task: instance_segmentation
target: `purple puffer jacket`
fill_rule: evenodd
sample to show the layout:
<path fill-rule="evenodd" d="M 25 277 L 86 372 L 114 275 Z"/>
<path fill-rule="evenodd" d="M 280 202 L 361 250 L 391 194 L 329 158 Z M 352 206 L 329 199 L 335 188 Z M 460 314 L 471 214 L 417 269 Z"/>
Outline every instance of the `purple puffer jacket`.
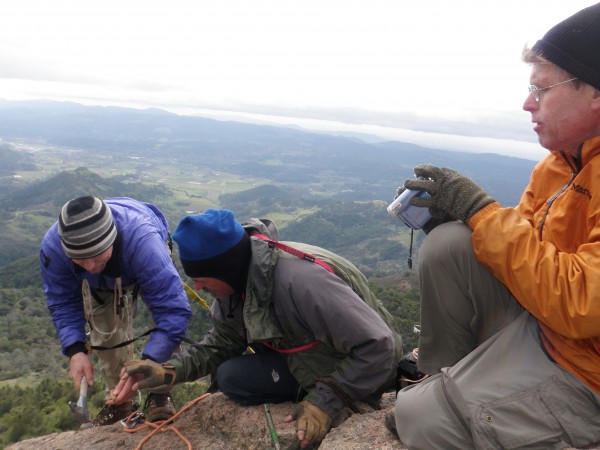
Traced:
<path fill-rule="evenodd" d="M 105 200 L 112 212 L 118 235 L 115 247 L 121 247 L 110 260 L 121 267 L 122 286 L 139 285 L 143 300 L 149 309 L 156 327 L 165 330 L 152 332 L 142 354 L 158 362 L 166 361 L 181 341 L 191 316 L 191 309 L 179 275 L 172 261 L 167 247 L 168 225 L 165 217 L 155 206 L 132 199 L 122 197 Z M 60 341 L 63 353 L 73 344 L 86 342 L 84 309 L 82 295 L 82 281 L 85 277 L 92 288 L 113 289 L 115 278 L 100 274 L 89 274 L 74 264 L 63 252 L 56 222 L 43 237 L 40 253 L 40 267 L 48 307 Z M 112 260 L 120 257 L 119 261 Z"/>

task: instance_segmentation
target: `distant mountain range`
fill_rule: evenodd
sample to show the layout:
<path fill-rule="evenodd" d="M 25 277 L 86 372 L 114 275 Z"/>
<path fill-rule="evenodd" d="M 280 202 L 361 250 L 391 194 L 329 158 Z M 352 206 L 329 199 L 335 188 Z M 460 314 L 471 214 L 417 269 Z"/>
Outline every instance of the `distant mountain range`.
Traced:
<path fill-rule="evenodd" d="M 276 183 L 304 185 L 317 181 L 330 180 L 331 197 L 350 200 L 390 199 L 395 187 L 412 175 L 412 169 L 416 164 L 427 163 L 450 167 L 470 176 L 503 204 L 515 205 L 526 183 L 534 163 L 530 160 L 491 154 L 464 153 L 430 149 L 394 141 L 371 143 L 355 138 L 328 135 L 275 126 L 257 125 L 178 115 L 155 109 L 141 110 L 113 107 L 85 106 L 73 103 L 51 102 L 12 102 L 0 101 L 0 139 L 9 140 L 22 139 L 104 153 L 115 157 L 134 156 L 158 159 L 181 164 L 194 165 L 246 176 L 269 179 Z"/>

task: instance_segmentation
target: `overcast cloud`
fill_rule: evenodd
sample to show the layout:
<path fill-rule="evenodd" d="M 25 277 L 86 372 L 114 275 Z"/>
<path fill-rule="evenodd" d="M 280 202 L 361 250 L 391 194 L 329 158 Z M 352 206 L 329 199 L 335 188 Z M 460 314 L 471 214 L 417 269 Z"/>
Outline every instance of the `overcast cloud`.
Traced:
<path fill-rule="evenodd" d="M 472 0 L 445 1 L 361 0 L 225 0 L 214 1 L 180 0 L 3 0 L 0 4 L 0 98 L 12 100 L 45 98 L 95 104 L 161 108 L 175 112 L 221 118 L 286 123 L 312 128 L 375 133 L 386 138 L 403 139 L 420 144 L 473 151 L 492 151 L 537 159 L 546 152 L 537 145 L 528 114 L 520 110 L 527 93 L 529 68 L 519 61 L 523 44 L 532 44 L 553 25 L 594 1 L 551 2 L 539 0 L 492 2 Z"/>

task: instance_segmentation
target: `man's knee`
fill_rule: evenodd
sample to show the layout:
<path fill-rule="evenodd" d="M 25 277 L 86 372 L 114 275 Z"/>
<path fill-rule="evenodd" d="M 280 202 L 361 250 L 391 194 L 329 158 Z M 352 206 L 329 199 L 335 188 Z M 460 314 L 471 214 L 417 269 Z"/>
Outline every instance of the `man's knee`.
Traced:
<path fill-rule="evenodd" d="M 403 429 L 412 429 L 418 425 L 419 421 L 419 417 L 421 417 L 424 412 L 420 410 L 420 403 L 418 398 L 418 394 L 414 393 L 414 388 L 407 390 L 403 390 L 398 393 L 394 409 L 394 411 L 398 433 L 401 435 Z"/>
<path fill-rule="evenodd" d="M 398 394 L 394 410 L 397 432 L 402 443 L 412 448 L 461 448 L 450 446 L 444 447 L 438 444 L 444 441 L 444 434 L 450 432 L 447 427 L 448 418 L 439 402 L 438 396 L 440 388 L 440 375 L 436 375 L 428 380 L 400 391 Z M 439 443 L 434 445 L 435 441 Z"/>
<path fill-rule="evenodd" d="M 223 391 L 227 396 L 229 392 L 237 390 L 243 380 L 245 371 L 240 366 L 240 362 L 236 357 L 225 361 L 217 367 L 216 377 L 218 388 Z"/>
<path fill-rule="evenodd" d="M 216 378 L 218 389 L 224 393 L 229 398 L 235 402 L 242 405 L 253 405 L 263 403 L 264 387 L 262 384 L 262 375 L 257 369 L 254 358 L 246 356 L 241 356 L 227 360 L 218 366 L 216 374 Z"/>
<path fill-rule="evenodd" d="M 300 391 L 300 387 L 294 376 L 290 373 L 285 360 L 282 356 L 274 352 L 266 352 L 253 355 L 245 355 L 236 357 L 223 362 L 217 370 L 216 378 L 219 389 L 231 399 L 240 404 L 249 405 L 264 403 L 278 403 L 297 399 Z"/>
<path fill-rule="evenodd" d="M 471 236 L 471 230 L 464 224 L 460 222 L 448 222 L 433 229 L 426 237 L 419 251 L 419 256 L 420 268 L 442 264 L 450 259 L 473 254 L 473 250 Z"/>

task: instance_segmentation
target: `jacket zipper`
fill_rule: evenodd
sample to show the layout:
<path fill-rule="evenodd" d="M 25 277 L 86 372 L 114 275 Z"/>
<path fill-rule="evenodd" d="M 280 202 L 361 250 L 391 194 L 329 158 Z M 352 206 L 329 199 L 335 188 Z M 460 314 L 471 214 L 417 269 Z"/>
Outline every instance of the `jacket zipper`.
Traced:
<path fill-rule="evenodd" d="M 571 177 L 569 180 L 560 190 L 546 201 L 547 207 L 543 217 L 540 223 L 539 230 L 539 238 L 541 242 L 543 230 L 544 225 L 549 213 L 549 211 L 553 203 L 559 195 L 561 195 L 570 185 L 574 179 L 577 174 L 573 171 Z"/>
<path fill-rule="evenodd" d="M 561 152 L 561 155 L 565 161 L 570 167 L 572 171 L 571 177 L 565 185 L 555 194 L 546 200 L 547 207 L 543 217 L 540 223 L 539 230 L 539 238 L 542 242 L 543 229 L 544 225 L 549 213 L 549 211 L 553 203 L 571 184 L 576 176 L 579 172 L 581 167 L 581 153 L 583 144 L 580 144 L 578 151 L 578 156 L 576 160 L 576 166 L 574 166 L 570 160 L 566 157 L 564 152 Z"/>

